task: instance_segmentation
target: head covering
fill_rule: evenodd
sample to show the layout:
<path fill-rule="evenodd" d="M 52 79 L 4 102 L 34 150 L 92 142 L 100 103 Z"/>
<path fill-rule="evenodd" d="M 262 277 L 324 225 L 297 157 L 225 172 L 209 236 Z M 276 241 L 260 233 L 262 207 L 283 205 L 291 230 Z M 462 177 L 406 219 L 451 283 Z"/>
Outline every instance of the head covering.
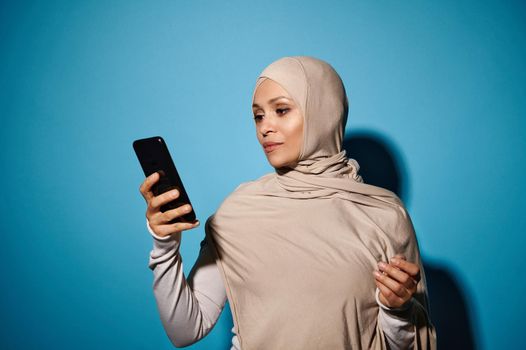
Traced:
<path fill-rule="evenodd" d="M 239 186 L 207 221 L 205 229 L 223 277 L 233 316 L 235 329 L 243 350 L 258 349 L 386 349 L 386 344 L 377 319 L 378 314 L 373 273 L 379 261 L 385 261 L 397 254 L 404 254 L 408 260 L 419 264 L 423 273 L 418 245 L 410 218 L 398 197 L 390 191 L 364 183 L 358 174 L 359 166 L 355 160 L 348 159 L 341 147 L 347 117 L 348 103 L 343 83 L 337 73 L 328 63 L 312 57 L 298 56 L 279 59 L 264 69 L 256 82 L 256 88 L 266 79 L 271 79 L 281 85 L 300 107 L 304 118 L 303 144 L 297 164 Z M 415 348 L 434 348 L 434 330 L 427 316 L 426 282 L 423 277 L 415 297 L 417 306 Z"/>
<path fill-rule="evenodd" d="M 300 160 L 310 162 L 340 153 L 348 111 L 348 102 L 343 84 L 338 74 L 328 63 L 311 57 L 285 57 L 265 68 L 257 80 L 252 99 L 253 99 L 257 88 L 265 79 L 270 79 L 278 83 L 288 92 L 299 107 L 305 119 L 304 128 L 304 137 L 303 147 L 300 153 Z"/>

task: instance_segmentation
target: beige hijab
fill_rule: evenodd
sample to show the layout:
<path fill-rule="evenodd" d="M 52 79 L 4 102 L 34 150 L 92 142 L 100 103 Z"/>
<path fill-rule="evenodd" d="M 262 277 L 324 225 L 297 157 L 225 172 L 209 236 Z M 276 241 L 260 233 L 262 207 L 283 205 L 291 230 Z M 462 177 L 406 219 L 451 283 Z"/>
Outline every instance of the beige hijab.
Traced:
<path fill-rule="evenodd" d="M 386 261 L 396 254 L 404 254 L 408 260 L 421 265 L 419 250 L 412 223 L 402 203 L 394 193 L 381 188 L 365 184 L 358 174 L 359 166 L 355 160 L 348 159 L 341 147 L 348 109 L 347 97 L 341 79 L 330 65 L 314 57 L 284 57 L 265 68 L 256 82 L 256 87 L 265 79 L 272 79 L 284 88 L 301 108 L 304 118 L 304 142 L 298 162 L 293 168 L 280 169 L 257 180 L 240 185 L 222 204 L 206 225 L 206 233 L 215 253 L 224 281 L 233 316 L 235 329 L 243 350 L 264 349 L 387 349 L 378 318 L 379 308 L 375 299 L 376 288 L 372 272 L 380 261 Z M 435 347 L 435 332 L 429 320 L 425 278 L 418 285 L 415 318 L 415 349 L 431 349 Z"/>

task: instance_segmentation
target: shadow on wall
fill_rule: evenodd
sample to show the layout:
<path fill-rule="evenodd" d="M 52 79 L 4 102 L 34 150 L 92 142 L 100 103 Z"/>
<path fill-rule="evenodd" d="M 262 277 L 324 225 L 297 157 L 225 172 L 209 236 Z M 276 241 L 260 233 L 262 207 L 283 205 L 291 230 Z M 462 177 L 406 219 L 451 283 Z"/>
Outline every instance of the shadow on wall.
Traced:
<path fill-rule="evenodd" d="M 438 349 L 457 349 L 468 350 L 475 349 L 472 324 L 463 293 L 461 287 L 451 272 L 444 267 L 433 264 L 426 263 L 424 258 L 424 266 L 428 287 L 432 321 L 436 328 Z M 360 166 L 359 173 L 366 183 L 382 187 L 395 192 L 407 206 L 408 200 L 408 178 L 405 167 L 401 163 L 400 157 L 396 157 L 396 151 L 383 136 L 371 132 L 355 132 L 345 136 L 343 147 L 346 151 L 348 157 L 357 160 Z"/>

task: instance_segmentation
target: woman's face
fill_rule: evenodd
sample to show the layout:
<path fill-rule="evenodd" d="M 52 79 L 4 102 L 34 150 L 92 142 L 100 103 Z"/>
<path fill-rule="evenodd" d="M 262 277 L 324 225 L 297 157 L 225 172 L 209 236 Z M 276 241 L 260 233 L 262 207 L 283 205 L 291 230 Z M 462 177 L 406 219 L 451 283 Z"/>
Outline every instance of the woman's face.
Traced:
<path fill-rule="evenodd" d="M 269 162 L 274 168 L 278 168 L 295 165 L 299 157 L 302 145 L 303 137 L 303 127 L 304 119 L 301 111 L 292 98 L 279 84 L 269 79 L 267 79 L 259 85 L 254 94 L 253 111 L 258 141 L 262 145 Z"/>

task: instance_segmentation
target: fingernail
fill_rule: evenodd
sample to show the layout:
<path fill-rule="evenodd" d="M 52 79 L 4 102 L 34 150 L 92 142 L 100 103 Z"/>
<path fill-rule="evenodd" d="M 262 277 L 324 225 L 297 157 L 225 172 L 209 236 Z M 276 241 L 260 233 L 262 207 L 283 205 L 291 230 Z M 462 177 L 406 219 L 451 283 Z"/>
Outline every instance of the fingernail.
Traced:
<path fill-rule="evenodd" d="M 391 262 L 396 265 L 399 265 L 400 263 L 400 262 L 399 258 L 391 258 Z"/>
<path fill-rule="evenodd" d="M 384 268 L 385 270 L 386 264 L 383 262 L 379 262 L 378 264 L 379 268 L 383 270 Z"/>
<path fill-rule="evenodd" d="M 375 270 L 373 273 L 374 273 L 375 277 L 380 278 L 381 277 L 381 273 L 380 272 Z"/>

